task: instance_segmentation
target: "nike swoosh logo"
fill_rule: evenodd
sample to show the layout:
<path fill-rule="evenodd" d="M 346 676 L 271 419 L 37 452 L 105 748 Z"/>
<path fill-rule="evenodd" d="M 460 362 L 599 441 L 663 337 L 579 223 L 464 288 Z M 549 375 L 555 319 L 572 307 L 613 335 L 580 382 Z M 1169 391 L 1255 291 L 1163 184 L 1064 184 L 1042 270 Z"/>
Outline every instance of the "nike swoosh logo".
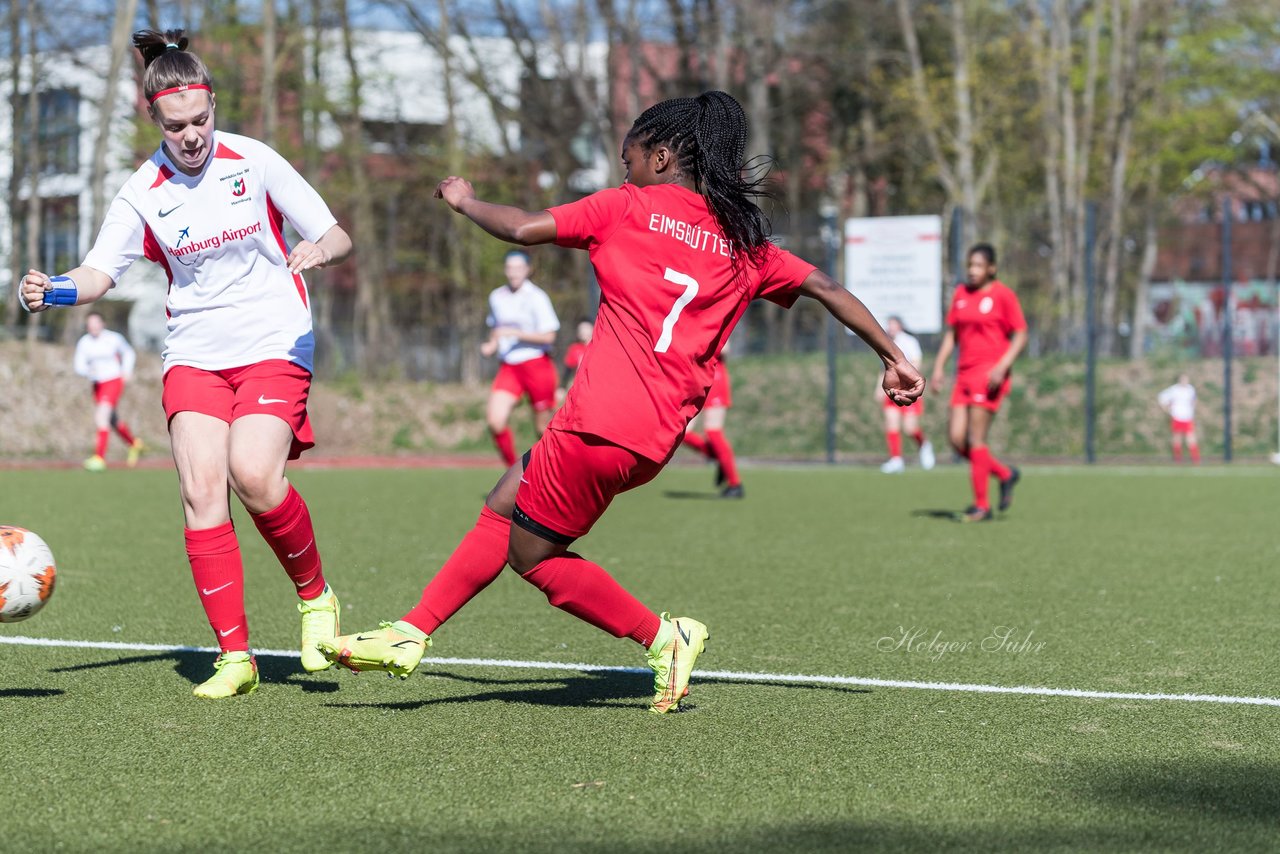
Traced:
<path fill-rule="evenodd" d="M 202 588 L 202 593 L 207 596 L 208 595 L 212 595 L 232 585 L 235 582 L 228 582 L 220 586 L 211 590 Z"/>
<path fill-rule="evenodd" d="M 358 635 L 356 637 L 356 641 L 366 641 L 376 639 L 373 637 L 366 637 Z"/>
<path fill-rule="evenodd" d="M 303 549 L 296 553 L 292 553 L 287 556 L 290 560 L 298 558 L 307 552 L 311 547 L 314 541 L 313 538 Z M 315 577 L 313 574 L 312 579 L 310 579 L 306 582 L 299 584 L 295 582 L 299 588 L 303 586 Z"/>
<path fill-rule="evenodd" d="M 287 403 L 288 401 L 284 399 L 267 399 L 264 395 L 260 395 L 258 401 L 259 405 L 263 405 L 279 403 Z"/>
<path fill-rule="evenodd" d="M 181 203 L 178 205 L 173 207 L 166 211 L 161 209 L 158 213 L 159 217 L 163 218 L 167 216 L 182 206 L 186 203 Z"/>
<path fill-rule="evenodd" d="M 400 648 L 406 645 L 414 645 L 418 643 L 417 641 L 413 640 L 407 640 L 392 644 L 392 648 Z"/>
<path fill-rule="evenodd" d="M 690 642 L 690 636 L 677 621 L 675 625 L 681 637 L 687 646 Z"/>
<path fill-rule="evenodd" d="M 240 628 L 239 623 L 238 625 L 229 629 L 225 630 L 219 630 L 218 633 L 220 637 L 225 637 Z"/>
<path fill-rule="evenodd" d="M 528 482 L 522 475 L 519 479 L 519 483 L 529 484 L 529 480 Z"/>

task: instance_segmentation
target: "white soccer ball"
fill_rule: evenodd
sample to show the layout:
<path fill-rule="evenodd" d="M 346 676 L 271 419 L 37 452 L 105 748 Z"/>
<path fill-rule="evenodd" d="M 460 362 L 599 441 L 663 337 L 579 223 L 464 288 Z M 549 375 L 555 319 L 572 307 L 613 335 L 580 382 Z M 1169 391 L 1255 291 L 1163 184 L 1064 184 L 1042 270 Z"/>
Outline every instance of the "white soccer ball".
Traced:
<path fill-rule="evenodd" d="M 35 533 L 19 527 L 0 526 L 0 623 L 22 621 L 37 613 L 46 603 L 54 589 L 56 574 L 54 559 L 46 543 Z"/>

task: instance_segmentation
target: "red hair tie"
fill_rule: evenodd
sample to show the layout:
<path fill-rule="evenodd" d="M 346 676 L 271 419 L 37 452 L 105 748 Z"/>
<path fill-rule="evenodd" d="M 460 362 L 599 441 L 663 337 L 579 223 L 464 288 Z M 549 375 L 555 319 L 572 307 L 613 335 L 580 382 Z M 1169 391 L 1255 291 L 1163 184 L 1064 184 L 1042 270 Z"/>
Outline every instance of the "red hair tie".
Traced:
<path fill-rule="evenodd" d="M 212 92 L 210 85 L 198 83 L 178 86 L 162 90 L 151 96 L 148 100 L 149 104 L 154 104 L 159 98 L 170 94 L 193 90 L 202 90 Z"/>

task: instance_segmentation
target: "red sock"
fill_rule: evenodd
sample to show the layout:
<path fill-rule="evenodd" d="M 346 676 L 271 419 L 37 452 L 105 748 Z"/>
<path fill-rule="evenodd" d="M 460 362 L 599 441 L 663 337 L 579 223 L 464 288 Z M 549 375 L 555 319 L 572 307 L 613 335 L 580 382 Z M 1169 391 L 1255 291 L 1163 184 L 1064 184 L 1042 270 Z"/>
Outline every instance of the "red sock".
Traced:
<path fill-rule="evenodd" d="M 485 505 L 474 527 L 468 532 L 440 570 L 425 588 L 419 602 L 403 619 L 427 634 L 431 634 L 476 595 L 498 577 L 506 564 L 511 522 Z"/>
<path fill-rule="evenodd" d="M 1012 475 L 1011 470 L 992 455 L 990 453 L 988 447 L 988 462 L 990 474 L 1002 482 L 1008 480 Z"/>
<path fill-rule="evenodd" d="M 222 651 L 249 651 L 249 636 L 244 604 L 242 560 L 233 524 L 229 521 L 213 528 L 199 530 L 185 529 L 185 545 L 198 595 Z"/>
<path fill-rule="evenodd" d="M 251 514 L 260 533 L 276 555 L 283 568 L 295 585 L 299 597 L 305 600 L 317 598 L 325 589 L 325 581 L 308 507 L 291 484 L 288 493 L 279 506 L 262 514 Z"/>
<path fill-rule="evenodd" d="M 1173 459 L 1180 462 L 1182 459 L 1182 448 L 1179 442 L 1175 441 L 1172 446 Z"/>
<path fill-rule="evenodd" d="M 517 458 L 514 445 L 513 434 L 509 427 L 498 433 L 492 433 L 493 440 L 500 454 L 508 467 L 515 464 Z"/>
<path fill-rule="evenodd" d="M 1189 445 L 1188 449 L 1192 462 L 1198 464 L 1200 461 L 1200 454 L 1198 445 Z"/>
<path fill-rule="evenodd" d="M 886 430 L 885 435 L 889 453 L 891 458 L 899 457 L 902 455 L 901 444 L 901 431 L 890 431 Z"/>
<path fill-rule="evenodd" d="M 120 437 L 127 445 L 131 446 L 135 443 L 135 438 L 127 424 L 123 422 L 117 422 L 115 429 L 117 433 Z"/>
<path fill-rule="evenodd" d="M 726 485 L 731 487 L 742 485 L 736 466 L 736 460 L 732 447 L 721 430 L 708 430 L 706 434 L 707 441 L 713 451 L 714 457 L 722 468 L 726 481 Z"/>
<path fill-rule="evenodd" d="M 543 561 L 521 576 L 545 594 L 551 604 L 617 637 L 628 637 L 647 648 L 653 643 L 661 623 L 660 617 L 645 606 L 626 590 L 601 567 L 572 552 Z"/>
<path fill-rule="evenodd" d="M 709 458 L 714 458 L 714 453 L 708 444 L 705 438 L 698 434 L 688 430 L 684 435 L 683 441 L 685 445 Z"/>
<path fill-rule="evenodd" d="M 911 435 L 917 446 L 922 446 L 925 442 L 925 436 L 922 430 L 918 429 L 911 433 Z"/>
<path fill-rule="evenodd" d="M 990 508 L 988 493 L 988 479 L 990 475 L 990 455 L 987 446 L 970 448 L 970 467 L 971 483 L 975 500 L 975 506 L 985 511 Z"/>
<path fill-rule="evenodd" d="M 100 457 L 105 457 L 109 438 L 109 430 L 103 429 L 97 431 L 96 439 L 95 454 Z"/>

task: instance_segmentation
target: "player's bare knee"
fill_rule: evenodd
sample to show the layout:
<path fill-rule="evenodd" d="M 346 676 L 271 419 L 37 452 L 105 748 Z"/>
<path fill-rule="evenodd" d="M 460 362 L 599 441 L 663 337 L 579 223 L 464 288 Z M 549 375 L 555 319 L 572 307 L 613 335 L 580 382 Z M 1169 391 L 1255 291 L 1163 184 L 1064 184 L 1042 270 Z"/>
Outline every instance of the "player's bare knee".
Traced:
<path fill-rule="evenodd" d="M 278 504 L 277 493 L 282 501 L 284 489 L 282 476 L 269 467 L 233 464 L 230 468 L 230 484 L 232 489 L 245 505 L 253 512 L 263 512 Z"/>

